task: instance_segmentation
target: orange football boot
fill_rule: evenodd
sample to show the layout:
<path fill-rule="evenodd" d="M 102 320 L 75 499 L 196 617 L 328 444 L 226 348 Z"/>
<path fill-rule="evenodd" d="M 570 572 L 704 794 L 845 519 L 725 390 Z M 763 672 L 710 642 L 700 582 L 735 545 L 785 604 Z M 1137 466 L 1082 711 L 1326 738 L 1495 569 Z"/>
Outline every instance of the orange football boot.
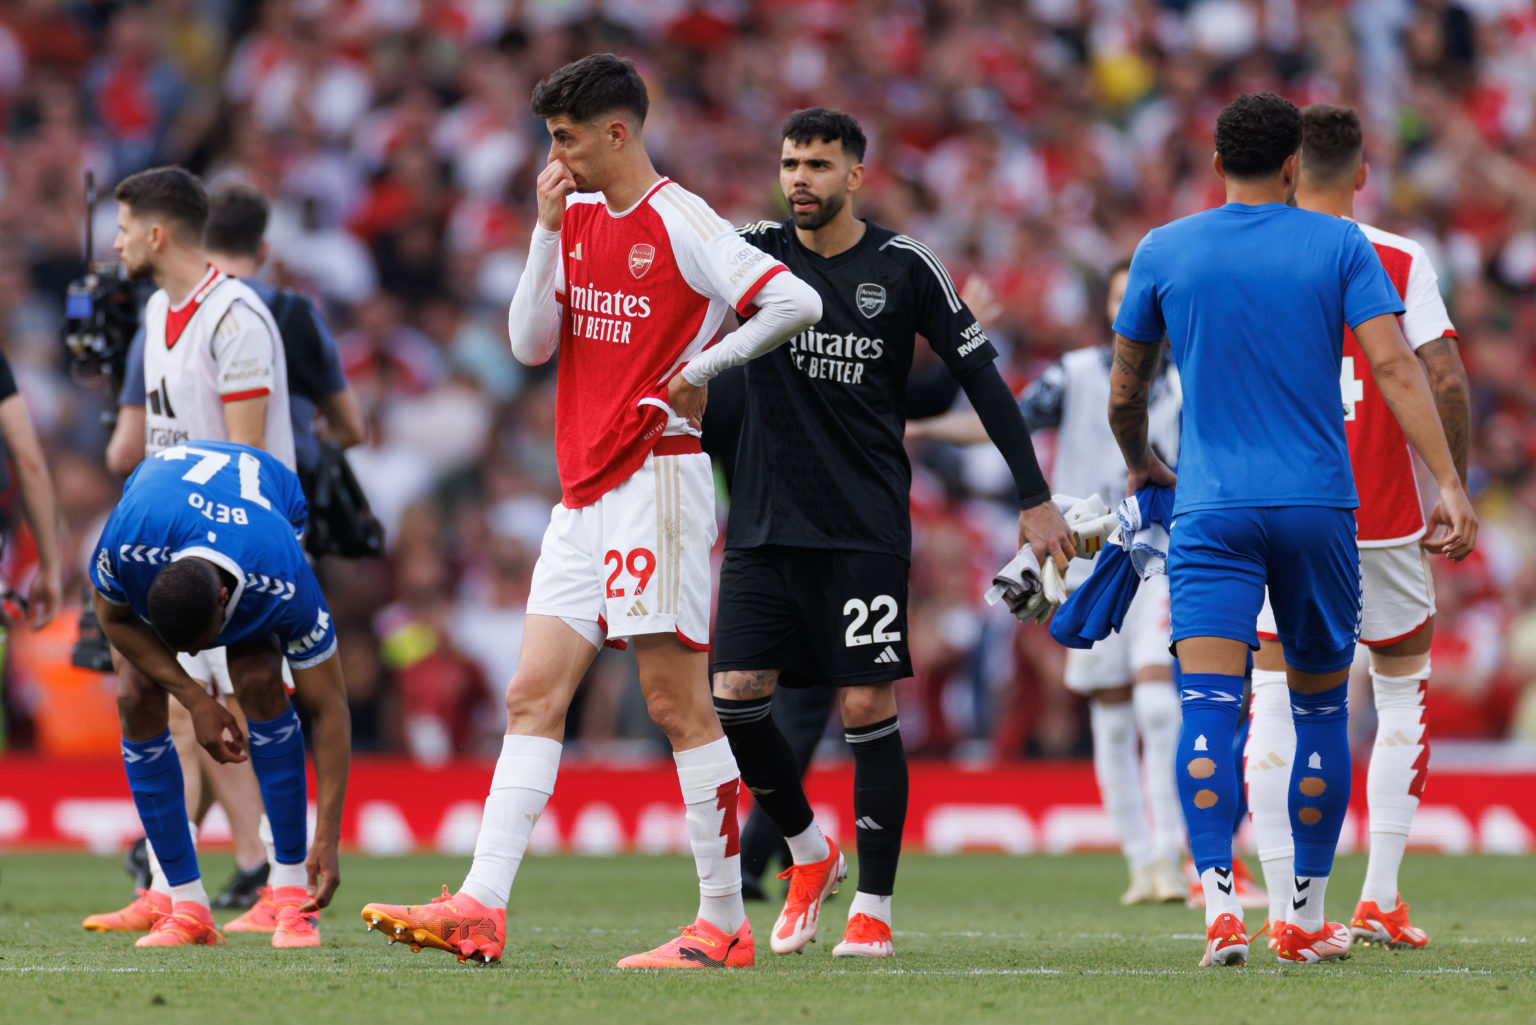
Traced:
<path fill-rule="evenodd" d="M 1249 942 L 1241 920 L 1230 913 L 1219 915 L 1207 931 L 1207 942 L 1204 955 L 1200 963 L 1200 967 L 1220 966 L 1241 967 L 1246 964 L 1249 951 Z"/>
<path fill-rule="evenodd" d="M 886 923 L 869 915 L 858 913 L 849 918 L 842 941 L 835 946 L 832 953 L 834 957 L 851 957 L 886 958 L 895 956 L 890 926 Z"/>
<path fill-rule="evenodd" d="M 269 886 L 264 886 L 259 891 L 260 895 L 256 904 L 223 927 L 224 933 L 272 933 L 277 927 L 277 909 L 272 898 L 273 889 Z"/>
<path fill-rule="evenodd" d="M 1350 930 L 1353 940 L 1367 945 L 1378 944 L 1394 948 L 1422 949 L 1429 943 L 1428 935 L 1423 930 L 1411 925 L 1408 918 L 1409 906 L 1398 896 L 1398 903 L 1391 910 L 1385 911 L 1375 902 L 1362 900 L 1358 904 L 1353 916 Z"/>
<path fill-rule="evenodd" d="M 369 903 L 360 913 L 370 928 L 382 932 L 393 942 L 408 943 L 414 953 L 428 946 L 454 954 L 460 962 L 471 960 L 486 964 L 499 960 L 505 946 L 505 910 L 490 908 L 464 893 L 450 894 L 445 884 L 441 895 L 425 905 L 401 906 L 378 903 Z"/>
<path fill-rule="evenodd" d="M 151 890 L 136 890 L 136 897 L 132 902 L 118 911 L 91 915 L 83 920 L 83 926 L 87 931 L 102 932 L 114 931 L 135 932 L 147 932 L 152 929 L 157 919 L 172 912 L 170 895 Z"/>
<path fill-rule="evenodd" d="M 681 928 L 679 937 L 652 950 L 621 959 L 616 965 L 621 968 L 681 968 L 686 969 L 701 968 L 749 967 L 755 963 L 755 949 L 750 923 L 746 919 L 734 935 L 728 935 L 702 918 L 690 925 Z"/>
<path fill-rule="evenodd" d="M 158 916 L 151 930 L 136 942 L 137 947 L 164 947 L 194 945 L 218 945 L 224 943 L 224 939 L 214 926 L 211 911 L 203 905 L 190 901 L 181 901 L 174 904 L 170 913 Z"/>
<path fill-rule="evenodd" d="M 1285 962 L 1308 964 L 1348 958 L 1352 940 L 1349 928 L 1338 922 L 1326 922 L 1321 929 L 1311 933 L 1305 932 L 1293 923 L 1284 923 L 1280 928 L 1275 952 L 1278 958 Z"/>
<path fill-rule="evenodd" d="M 842 880 L 847 876 L 847 864 L 837 844 L 828 836 L 829 853 L 825 859 L 815 863 L 793 865 L 780 874 L 778 878 L 790 880 L 786 902 L 770 933 L 770 949 L 777 954 L 795 953 L 815 939 L 819 924 L 819 916 L 823 900 L 838 891 Z"/>

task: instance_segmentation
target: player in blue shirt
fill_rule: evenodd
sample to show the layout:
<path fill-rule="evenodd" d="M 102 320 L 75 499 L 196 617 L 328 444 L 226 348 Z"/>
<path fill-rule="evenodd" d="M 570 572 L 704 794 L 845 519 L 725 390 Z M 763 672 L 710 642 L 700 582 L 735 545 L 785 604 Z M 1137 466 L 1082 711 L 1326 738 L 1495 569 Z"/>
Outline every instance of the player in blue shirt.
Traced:
<path fill-rule="evenodd" d="M 244 740 L 237 720 L 182 669 L 175 654 L 224 646 L 233 688 L 247 717 L 249 752 L 271 824 L 276 856 L 269 884 L 278 910 L 273 946 L 319 946 L 315 920 L 338 886 L 337 847 L 349 756 L 350 723 L 331 614 L 299 544 L 308 509 L 297 476 L 267 452 L 229 442 L 200 441 L 165 449 L 142 463 L 125 484 L 124 495 L 104 527 L 90 566 L 94 608 L 116 656 L 124 760 L 135 803 L 171 888 L 170 901 L 141 947 L 218 943 L 188 827 L 181 768 L 168 729 L 168 693 L 190 712 L 198 743 L 220 762 L 243 761 Z M 312 717 L 318 790 L 315 844 L 306 844 L 306 778 L 303 734 L 280 675 L 284 658 L 293 672 L 295 690 Z"/>
<path fill-rule="evenodd" d="M 1353 328 L 1391 410 L 1439 483 L 1440 501 L 1429 522 L 1436 550 L 1463 559 L 1475 544 L 1477 521 L 1459 479 L 1423 373 L 1396 322 L 1402 303 L 1363 232 L 1350 221 L 1292 208 L 1301 140 L 1301 115 L 1292 103 L 1268 93 L 1241 96 L 1219 114 L 1214 168 L 1225 183 L 1228 203 L 1150 231 L 1137 248 L 1118 317 L 1109 415 L 1135 490 L 1149 483 L 1177 486 L 1169 559 L 1172 634 L 1181 669 L 1184 718 L 1176 765 L 1192 851 L 1206 896 L 1207 946 L 1202 964 L 1243 964 L 1249 945 L 1232 887 L 1232 825 L 1239 781 L 1232 751 L 1248 649 L 1259 646 L 1255 626 L 1267 582 L 1286 659 L 1298 745 L 1289 794 L 1295 848 L 1294 915 L 1271 941 L 1282 960 L 1307 962 L 1342 957 L 1350 947 L 1349 928 L 1323 918 L 1323 899 L 1350 787 L 1345 681 L 1359 631 L 1360 583 L 1353 511 L 1357 504 L 1339 395 L 1343 326 Z M 1165 331 L 1185 389 L 1178 478 L 1148 449 L 1147 393 Z"/>

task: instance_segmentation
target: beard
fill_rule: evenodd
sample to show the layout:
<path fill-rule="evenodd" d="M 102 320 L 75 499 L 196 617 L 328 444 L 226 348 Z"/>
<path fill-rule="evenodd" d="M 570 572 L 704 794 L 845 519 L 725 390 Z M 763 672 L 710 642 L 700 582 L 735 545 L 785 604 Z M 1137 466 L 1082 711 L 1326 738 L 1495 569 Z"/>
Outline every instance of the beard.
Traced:
<path fill-rule="evenodd" d="M 125 275 L 128 281 L 139 282 L 152 279 L 154 270 L 153 266 L 148 260 L 135 264 L 124 255 L 122 262 Z"/>
<path fill-rule="evenodd" d="M 824 226 L 838 214 L 843 207 L 845 200 L 845 194 L 840 192 L 822 199 L 803 192 L 795 194 L 794 198 L 810 199 L 815 205 L 809 209 L 802 211 L 792 209 L 792 218 L 797 228 L 810 231 L 816 230 Z"/>

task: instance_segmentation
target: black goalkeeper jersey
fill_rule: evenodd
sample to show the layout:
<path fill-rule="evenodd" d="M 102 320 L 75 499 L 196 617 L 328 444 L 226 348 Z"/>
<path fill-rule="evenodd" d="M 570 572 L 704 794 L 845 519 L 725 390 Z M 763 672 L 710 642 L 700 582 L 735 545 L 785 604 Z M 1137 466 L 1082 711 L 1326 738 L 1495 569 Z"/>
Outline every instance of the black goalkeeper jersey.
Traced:
<path fill-rule="evenodd" d="M 778 259 L 822 296 L 823 317 L 815 326 L 745 366 L 746 394 L 725 545 L 737 549 L 772 545 L 881 552 L 910 559 L 910 467 L 903 444 L 907 390 L 916 336 L 921 334 L 958 379 L 994 360 L 997 354 L 938 258 L 923 244 L 867 221 L 865 235 L 851 249 L 826 259 L 800 244 L 791 221 L 755 223 L 739 230 L 748 241 Z"/>

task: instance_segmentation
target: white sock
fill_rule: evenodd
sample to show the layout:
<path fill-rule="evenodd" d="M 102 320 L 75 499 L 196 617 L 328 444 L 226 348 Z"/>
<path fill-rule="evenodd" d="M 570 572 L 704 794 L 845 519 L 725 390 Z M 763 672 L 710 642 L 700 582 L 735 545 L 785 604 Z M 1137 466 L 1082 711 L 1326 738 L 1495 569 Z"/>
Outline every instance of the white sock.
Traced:
<path fill-rule="evenodd" d="M 260 818 L 258 833 L 259 838 L 266 852 L 266 861 L 269 866 L 276 866 L 275 842 L 272 835 L 270 821 L 267 815 L 263 813 Z"/>
<path fill-rule="evenodd" d="M 1244 913 L 1233 892 L 1235 888 L 1229 867 L 1225 876 L 1219 875 L 1215 867 L 1202 871 L 1200 878 L 1205 898 L 1205 923 L 1208 929 L 1223 914 L 1231 913 L 1241 921 Z"/>
<path fill-rule="evenodd" d="M 1309 933 L 1314 933 L 1322 929 L 1325 923 L 1324 905 L 1328 876 L 1323 876 L 1293 878 L 1292 897 L 1288 911 L 1286 921 Z"/>
<path fill-rule="evenodd" d="M 1134 707 L 1131 703 L 1113 704 L 1090 701 L 1090 712 L 1094 769 L 1104 809 L 1114 825 L 1124 856 L 1132 868 L 1148 864 L 1152 858 L 1145 806 L 1141 785 Z"/>
<path fill-rule="evenodd" d="M 177 903 L 190 901 L 202 906 L 206 910 L 211 910 L 209 900 L 202 881 L 200 877 L 187 883 L 168 887 L 173 907 Z"/>
<path fill-rule="evenodd" d="M 850 919 L 857 914 L 863 914 L 880 921 L 889 926 L 891 925 L 891 896 L 869 894 L 858 890 L 850 903 L 849 914 Z"/>
<path fill-rule="evenodd" d="M 559 741 L 533 736 L 509 735 L 504 738 L 502 751 L 497 761 L 476 844 L 473 864 L 460 890 L 491 909 L 504 908 L 530 836 L 554 788 L 562 746 Z"/>
<path fill-rule="evenodd" d="M 291 864 L 283 864 L 272 861 L 268 881 L 268 886 L 273 888 L 286 887 L 307 887 L 308 883 L 306 865 L 302 862 Z"/>
<path fill-rule="evenodd" d="M 1411 677 L 1392 677 L 1372 673 L 1375 704 L 1378 716 L 1376 739 L 1370 760 L 1367 784 L 1371 837 L 1369 862 L 1361 899 L 1375 901 L 1385 911 L 1398 904 L 1398 875 L 1413 817 L 1418 806 L 1427 770 L 1429 753 L 1424 716 L 1424 689 L 1430 669 L 1427 663 L 1421 673 Z"/>
<path fill-rule="evenodd" d="M 171 894 L 172 890 L 157 856 L 152 842 L 146 838 L 146 854 L 151 873 L 150 891 L 162 894 Z M 195 847 L 198 831 L 197 825 L 189 819 L 188 824 L 190 833 Z M 204 905 L 208 903 L 205 895 L 203 901 Z"/>
<path fill-rule="evenodd" d="M 1294 852 L 1287 794 L 1297 745 L 1285 672 L 1254 669 L 1252 676 L 1251 723 L 1245 753 L 1246 782 L 1251 820 L 1270 903 L 1269 916 L 1271 923 L 1286 921 L 1293 876 Z"/>
<path fill-rule="evenodd" d="M 807 829 L 792 837 L 786 837 L 786 842 L 790 850 L 793 862 L 797 864 L 812 864 L 825 860 L 830 854 L 830 846 L 824 834 L 814 819 Z"/>
<path fill-rule="evenodd" d="M 690 842 L 700 882 L 700 903 L 698 916 L 730 935 L 741 927 L 745 914 L 742 898 L 737 801 L 740 783 L 739 770 L 727 740 L 723 737 L 713 742 L 684 751 L 673 751 L 684 802 Z"/>
<path fill-rule="evenodd" d="M 1177 865 L 1187 836 L 1174 768 L 1176 749 L 1181 727 L 1182 714 L 1178 690 L 1170 683 L 1139 683 L 1132 688 L 1133 705 L 1137 726 L 1142 742 L 1142 762 L 1143 784 L 1151 814 L 1152 832 L 1152 854 L 1155 859 L 1165 859 Z"/>

